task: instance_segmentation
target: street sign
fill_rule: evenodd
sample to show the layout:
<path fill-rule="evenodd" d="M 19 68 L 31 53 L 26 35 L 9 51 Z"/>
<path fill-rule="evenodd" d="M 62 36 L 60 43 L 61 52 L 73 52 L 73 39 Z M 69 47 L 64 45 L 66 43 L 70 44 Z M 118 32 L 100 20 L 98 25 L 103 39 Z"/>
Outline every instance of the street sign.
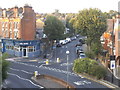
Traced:
<path fill-rule="evenodd" d="M 115 60 L 111 60 L 110 64 L 110 68 L 113 69 L 115 69 Z"/>

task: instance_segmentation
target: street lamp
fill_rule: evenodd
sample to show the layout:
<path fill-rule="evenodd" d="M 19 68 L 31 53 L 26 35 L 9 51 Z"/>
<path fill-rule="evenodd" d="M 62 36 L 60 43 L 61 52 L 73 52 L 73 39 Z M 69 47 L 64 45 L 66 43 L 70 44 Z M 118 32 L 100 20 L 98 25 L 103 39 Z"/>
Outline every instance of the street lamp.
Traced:
<path fill-rule="evenodd" d="M 67 58 L 67 88 L 69 88 L 68 83 L 68 65 L 69 53 L 71 52 L 67 51 L 66 50 Z"/>

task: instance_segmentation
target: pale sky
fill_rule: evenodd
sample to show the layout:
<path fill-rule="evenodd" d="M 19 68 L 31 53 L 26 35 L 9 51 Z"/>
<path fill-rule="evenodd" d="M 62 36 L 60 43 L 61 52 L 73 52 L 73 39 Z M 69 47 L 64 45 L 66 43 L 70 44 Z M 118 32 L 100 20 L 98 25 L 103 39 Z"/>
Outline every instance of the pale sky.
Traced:
<path fill-rule="evenodd" d="M 5 8 L 10 8 L 15 6 L 16 4 L 19 8 L 21 6 L 23 7 L 26 3 L 32 6 L 35 12 L 42 13 L 51 13 L 55 11 L 55 9 L 58 9 L 60 13 L 78 13 L 78 11 L 83 9 L 86 8 L 98 8 L 104 12 L 106 11 L 107 12 L 110 10 L 114 10 L 118 11 L 118 3 L 120 0 L 0 0 L 0 7 Z"/>

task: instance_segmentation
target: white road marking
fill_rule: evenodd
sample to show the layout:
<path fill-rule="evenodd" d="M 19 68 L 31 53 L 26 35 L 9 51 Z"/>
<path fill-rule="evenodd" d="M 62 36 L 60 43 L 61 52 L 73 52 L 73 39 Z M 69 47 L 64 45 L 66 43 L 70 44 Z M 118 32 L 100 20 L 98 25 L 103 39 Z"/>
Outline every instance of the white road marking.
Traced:
<path fill-rule="evenodd" d="M 67 74 L 68 73 L 70 75 L 75 76 L 79 76 L 77 74 L 70 72 L 69 72 L 55 68 L 46 67 L 48 65 L 44 64 L 43 64 L 39 66 L 32 65 L 24 63 L 18 62 L 13 62 L 15 63 L 22 64 L 28 66 L 37 67 L 38 68 L 42 68 L 54 71 L 63 73 Z M 85 78 L 81 76 L 80 76 L 78 77 Z M 42 66 L 45 65 L 46 65 L 46 66 Z"/>
<path fill-rule="evenodd" d="M 73 63 L 68 63 L 70 64 L 64 63 L 59 65 L 62 66 L 73 65 Z"/>
<path fill-rule="evenodd" d="M 19 79 L 23 80 L 28 81 L 35 86 L 39 87 L 40 88 L 45 88 L 32 82 L 31 80 L 27 79 L 21 77 L 16 74 L 8 73 L 7 71 L 7 74 L 18 77 Z"/>
<path fill-rule="evenodd" d="M 21 71 L 28 74 L 33 74 L 33 73 L 25 71 L 26 70 L 21 70 L 10 68 L 12 70 L 17 71 Z"/>
<path fill-rule="evenodd" d="M 79 86 L 80 85 L 90 84 L 92 83 L 86 80 L 82 81 L 73 82 L 73 83 Z"/>

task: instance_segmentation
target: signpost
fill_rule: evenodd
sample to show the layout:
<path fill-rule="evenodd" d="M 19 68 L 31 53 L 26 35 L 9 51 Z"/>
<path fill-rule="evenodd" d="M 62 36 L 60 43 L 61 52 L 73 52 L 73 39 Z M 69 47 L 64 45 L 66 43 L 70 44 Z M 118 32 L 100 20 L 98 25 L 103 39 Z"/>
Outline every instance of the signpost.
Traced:
<path fill-rule="evenodd" d="M 115 69 L 115 60 L 111 60 L 110 64 L 110 68 L 113 69 Z"/>
<path fill-rule="evenodd" d="M 115 55 L 111 55 L 110 58 L 110 69 L 112 69 L 112 77 L 111 81 L 113 84 L 113 69 L 115 69 Z"/>

